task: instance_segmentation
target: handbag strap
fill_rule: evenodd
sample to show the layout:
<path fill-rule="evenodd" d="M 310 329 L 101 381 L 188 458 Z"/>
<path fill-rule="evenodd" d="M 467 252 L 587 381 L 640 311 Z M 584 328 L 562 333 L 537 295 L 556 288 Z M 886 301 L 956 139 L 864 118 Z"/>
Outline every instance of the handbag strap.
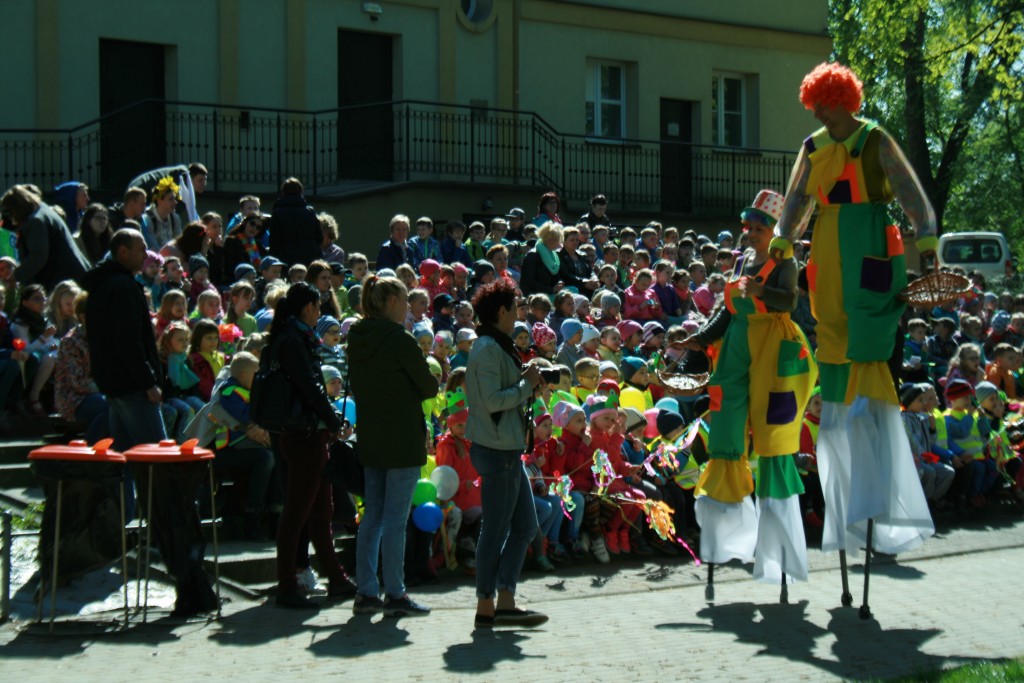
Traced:
<path fill-rule="evenodd" d="M 343 397 L 341 406 L 341 410 L 343 417 L 345 414 L 350 393 L 350 384 L 349 375 L 350 374 L 346 373 L 343 392 Z M 344 418 L 344 422 L 348 422 L 347 418 Z"/>

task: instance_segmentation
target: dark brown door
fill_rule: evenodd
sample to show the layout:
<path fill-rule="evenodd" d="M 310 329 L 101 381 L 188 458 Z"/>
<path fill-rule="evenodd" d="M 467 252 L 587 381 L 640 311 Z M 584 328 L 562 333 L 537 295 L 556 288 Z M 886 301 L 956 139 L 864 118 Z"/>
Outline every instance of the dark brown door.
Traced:
<path fill-rule="evenodd" d="M 116 40 L 100 39 L 100 156 L 99 161 L 101 183 L 105 189 L 121 194 L 129 180 L 148 170 L 166 165 L 166 132 L 165 109 L 162 101 L 165 97 L 165 46 L 157 44 Z M 136 104 L 149 99 L 162 100 L 158 102 Z"/>
<path fill-rule="evenodd" d="M 665 211 L 689 213 L 693 211 L 692 192 L 692 118 L 693 102 L 662 98 L 660 102 L 661 178 L 661 209 Z"/>
<path fill-rule="evenodd" d="M 392 76 L 393 36 L 387 35 L 338 30 L 338 122 L 339 172 L 342 179 L 359 179 L 392 180 L 394 165 L 394 119 L 391 102 L 393 95 Z"/>

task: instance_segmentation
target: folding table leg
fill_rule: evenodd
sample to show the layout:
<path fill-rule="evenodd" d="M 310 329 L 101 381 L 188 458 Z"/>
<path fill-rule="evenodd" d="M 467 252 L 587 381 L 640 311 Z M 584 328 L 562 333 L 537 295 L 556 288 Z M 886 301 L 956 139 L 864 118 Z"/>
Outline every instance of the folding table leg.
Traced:
<path fill-rule="evenodd" d="M 49 624 L 49 629 L 52 633 L 55 614 L 59 555 L 61 525 L 62 507 L 62 497 L 63 479 L 58 479 L 57 502 L 55 533 L 55 538 L 52 559 L 52 577 L 50 589 L 51 591 L 51 610 Z"/>
<path fill-rule="evenodd" d="M 210 484 L 212 531 L 214 551 L 215 588 L 217 600 L 217 613 L 218 619 L 221 615 L 221 592 L 219 576 L 219 551 L 217 521 L 217 517 L 215 501 L 214 478 L 214 472 L 213 461 L 211 460 L 208 466 Z"/>
<path fill-rule="evenodd" d="M 128 570 L 126 526 L 125 484 L 123 478 L 120 483 L 120 506 L 122 562 L 124 608 L 124 621 L 123 628 L 127 628 L 129 620 Z"/>
<path fill-rule="evenodd" d="M 150 578 L 151 550 L 152 544 L 152 509 L 153 465 L 150 463 L 147 487 L 146 539 L 145 593 L 143 603 L 143 623 L 146 623 L 148 614 L 148 593 Z"/>

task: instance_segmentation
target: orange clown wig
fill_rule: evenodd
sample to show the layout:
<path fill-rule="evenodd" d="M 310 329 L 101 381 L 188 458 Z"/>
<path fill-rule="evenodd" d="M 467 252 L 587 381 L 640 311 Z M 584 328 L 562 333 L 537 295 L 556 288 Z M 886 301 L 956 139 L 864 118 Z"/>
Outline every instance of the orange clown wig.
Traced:
<path fill-rule="evenodd" d="M 817 106 L 832 107 L 841 107 L 853 114 L 860 109 L 863 94 L 862 83 L 855 73 L 847 67 L 837 63 L 825 63 L 820 64 L 804 77 L 800 89 L 800 101 L 807 109 L 812 110 Z"/>

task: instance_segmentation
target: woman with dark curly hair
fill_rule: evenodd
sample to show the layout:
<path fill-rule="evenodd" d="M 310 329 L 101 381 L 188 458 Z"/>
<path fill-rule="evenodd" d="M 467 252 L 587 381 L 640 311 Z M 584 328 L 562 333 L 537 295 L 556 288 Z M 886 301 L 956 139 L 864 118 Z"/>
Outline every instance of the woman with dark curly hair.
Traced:
<path fill-rule="evenodd" d="M 532 491 L 520 456 L 526 450 L 524 409 L 541 383 L 540 371 L 533 365 L 524 371 L 511 336 L 517 317 L 515 288 L 504 279 L 480 287 L 472 302 L 481 323 L 477 330 L 479 337 L 472 349 L 467 363 L 466 390 L 469 413 L 465 437 L 471 441 L 470 460 L 481 477 L 482 522 L 476 553 L 477 611 L 474 625 L 479 628 L 498 626 L 537 626 L 548 621 L 545 615 L 515 607 L 516 585 L 529 543 L 537 531 L 538 525 Z"/>

